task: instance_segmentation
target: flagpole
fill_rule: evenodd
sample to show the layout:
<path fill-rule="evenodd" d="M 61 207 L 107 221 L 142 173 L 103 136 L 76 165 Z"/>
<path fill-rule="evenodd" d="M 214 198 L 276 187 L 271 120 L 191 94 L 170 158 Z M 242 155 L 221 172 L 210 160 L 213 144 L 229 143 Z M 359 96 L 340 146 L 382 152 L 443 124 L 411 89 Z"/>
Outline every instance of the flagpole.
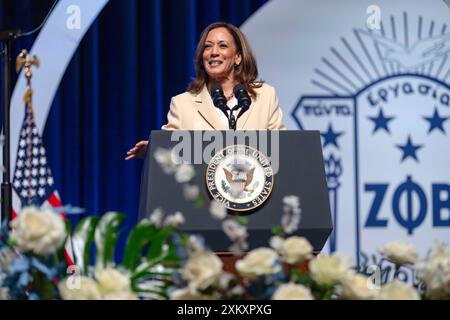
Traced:
<path fill-rule="evenodd" d="M 3 178 L 1 186 L 1 219 L 7 221 L 12 221 L 12 189 L 10 179 L 10 174 L 11 170 L 10 163 L 10 109 L 11 87 L 11 52 L 12 40 L 21 32 L 19 30 L 0 31 L 0 40 L 3 44 L 3 67 L 2 65 L 3 73 L 3 127 L 2 146 L 3 152 L 2 156 L 3 162 Z"/>

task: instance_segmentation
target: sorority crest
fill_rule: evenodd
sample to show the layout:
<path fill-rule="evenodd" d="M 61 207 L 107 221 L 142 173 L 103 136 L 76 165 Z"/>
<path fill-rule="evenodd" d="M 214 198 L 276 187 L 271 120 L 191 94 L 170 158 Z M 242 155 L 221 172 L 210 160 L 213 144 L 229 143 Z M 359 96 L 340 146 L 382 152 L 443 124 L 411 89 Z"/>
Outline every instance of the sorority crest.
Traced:
<path fill-rule="evenodd" d="M 450 71 L 447 62 L 450 50 L 450 34 L 443 23 L 427 21 L 420 17 L 412 22 L 417 35 L 408 37 L 407 30 L 409 20 L 405 12 L 401 18 L 405 28 L 405 36 L 400 39 L 393 35 L 392 26 L 385 26 L 378 33 L 355 28 L 353 45 L 344 37 L 342 46 L 335 48 L 321 60 L 325 62 L 318 68 L 313 80 L 317 86 L 329 94 L 302 95 L 292 113 L 300 128 L 317 128 L 321 130 L 325 163 L 330 200 L 335 228 L 329 240 L 330 251 L 340 250 L 339 227 L 342 223 L 348 227 L 351 216 L 341 214 L 342 210 L 350 211 L 352 201 L 355 214 L 356 257 L 375 251 L 379 243 L 376 239 L 390 240 L 414 238 L 422 242 L 428 241 L 431 232 L 439 238 L 450 224 L 448 213 L 450 205 L 450 188 L 448 170 L 449 153 L 447 147 L 449 142 L 450 90 L 447 82 Z M 354 72 L 359 81 L 352 81 L 346 75 Z M 368 59 L 369 64 L 359 64 L 363 56 Z M 433 25 L 441 27 L 434 32 Z M 431 31 L 424 33 L 425 25 Z M 363 52 L 359 56 L 351 52 Z"/>
<path fill-rule="evenodd" d="M 256 208 L 264 203 L 270 195 L 273 187 L 274 179 L 272 166 L 268 157 L 256 149 L 243 145 L 233 145 L 219 151 L 209 162 L 206 172 L 206 183 L 208 190 L 213 198 L 230 210 L 239 211 L 247 211 Z"/>
<path fill-rule="evenodd" d="M 333 231 L 322 251 L 350 254 L 354 263 L 360 266 L 379 265 L 385 257 L 379 255 L 378 247 L 393 240 L 407 241 L 416 247 L 420 255 L 424 256 L 435 241 L 448 242 L 450 231 L 450 116 L 450 37 L 448 1 L 398 0 L 381 0 L 374 4 L 362 1 L 304 0 L 269 1 L 242 28 L 251 42 L 265 79 L 276 87 L 285 117 L 284 121 L 289 129 L 321 130 L 322 146 L 333 224 Z M 383 277 L 392 277 L 397 270 L 394 265 L 390 274 L 382 262 Z M 398 274 L 399 278 L 415 281 L 410 273 Z"/>

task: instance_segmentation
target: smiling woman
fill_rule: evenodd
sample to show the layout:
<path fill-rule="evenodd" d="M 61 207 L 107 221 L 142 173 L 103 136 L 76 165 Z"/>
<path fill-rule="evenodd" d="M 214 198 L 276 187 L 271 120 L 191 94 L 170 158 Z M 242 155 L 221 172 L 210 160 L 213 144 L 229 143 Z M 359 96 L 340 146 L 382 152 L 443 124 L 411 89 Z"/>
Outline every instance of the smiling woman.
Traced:
<path fill-rule="evenodd" d="M 274 88 L 261 81 L 257 81 L 258 71 L 256 60 L 244 35 L 236 26 L 223 22 L 216 22 L 204 29 L 197 45 L 194 61 L 196 72 L 196 77 L 189 85 L 187 91 L 172 98 L 167 124 L 162 127 L 163 130 L 228 130 L 231 118 L 235 119 L 235 128 L 239 130 L 285 130 L 282 113 Z M 145 157 L 148 141 L 141 141 L 128 151 L 126 159 L 141 158 Z M 216 108 L 210 93 L 213 87 L 219 90 L 224 96 L 225 105 L 223 109 Z M 248 109 L 244 109 L 235 96 L 237 88 L 249 95 L 251 102 Z"/>

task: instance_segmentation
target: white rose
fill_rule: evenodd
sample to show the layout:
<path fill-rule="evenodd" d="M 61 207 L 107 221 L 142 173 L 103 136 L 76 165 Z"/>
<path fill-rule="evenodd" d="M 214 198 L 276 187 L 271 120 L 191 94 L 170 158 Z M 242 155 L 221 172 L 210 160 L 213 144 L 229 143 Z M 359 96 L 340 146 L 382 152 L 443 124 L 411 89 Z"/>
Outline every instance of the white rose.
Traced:
<path fill-rule="evenodd" d="M 345 299 L 358 300 L 370 300 L 376 298 L 378 291 L 371 283 L 369 278 L 363 275 L 359 274 L 352 274 L 344 279 L 342 282 L 342 287 L 340 296 Z"/>
<path fill-rule="evenodd" d="M 276 273 L 281 270 L 281 266 L 277 262 L 278 257 L 277 253 L 273 250 L 269 248 L 257 248 L 248 253 L 243 259 L 237 261 L 235 265 L 238 272 L 243 276 L 251 280 L 257 279 L 256 278 L 261 275 L 268 275 Z"/>
<path fill-rule="evenodd" d="M 272 236 L 269 241 L 269 246 L 278 252 L 279 252 L 284 241 L 284 239 L 282 237 L 278 236 Z"/>
<path fill-rule="evenodd" d="M 39 210 L 33 207 L 23 208 L 22 212 L 11 222 L 12 231 L 11 237 L 17 249 L 22 252 L 29 252 L 31 251 L 36 254 L 45 256 L 53 253 L 62 246 L 66 236 L 65 222 L 61 216 L 49 210 L 37 211 Z"/>
<path fill-rule="evenodd" d="M 172 154 L 171 150 L 158 147 L 155 151 L 154 156 L 155 159 L 162 168 L 163 170 L 166 174 L 170 174 L 175 172 L 177 167 L 176 164 L 178 159 L 172 155 Z"/>
<path fill-rule="evenodd" d="M 420 300 L 420 296 L 416 290 L 411 286 L 405 283 L 398 280 L 395 280 L 381 287 L 378 299 L 383 300 Z"/>
<path fill-rule="evenodd" d="M 188 164 L 182 164 L 176 169 L 175 176 L 175 180 L 179 183 L 183 183 L 188 182 L 194 177 L 195 173 L 194 167 L 192 165 Z"/>
<path fill-rule="evenodd" d="M 183 184 L 183 194 L 186 200 L 192 201 L 196 199 L 199 195 L 200 194 L 200 190 L 198 186 L 196 185 Z"/>
<path fill-rule="evenodd" d="M 187 247 L 188 253 L 189 255 L 193 255 L 193 254 L 204 250 L 204 248 L 203 239 L 198 237 L 198 236 L 193 235 L 189 235 Z"/>
<path fill-rule="evenodd" d="M 93 280 L 86 277 L 82 276 L 78 278 L 75 278 L 73 282 L 68 278 L 62 280 L 58 285 L 58 286 L 62 299 L 67 300 L 101 300 L 101 294 L 97 283 Z"/>
<path fill-rule="evenodd" d="M 383 246 L 379 249 L 380 253 L 385 256 L 390 260 L 397 265 L 410 264 L 414 264 L 418 258 L 418 254 L 415 248 L 410 244 L 406 242 L 400 241 L 393 241 Z"/>
<path fill-rule="evenodd" d="M 287 212 L 283 214 L 281 220 L 281 224 L 283 231 L 287 234 L 291 234 L 297 230 L 298 230 L 299 225 L 301 220 L 301 216 L 300 213 L 293 212 L 289 211 L 287 211 Z"/>
<path fill-rule="evenodd" d="M 299 197 L 294 195 L 289 195 L 291 196 L 287 196 L 283 197 L 283 204 L 291 208 L 295 208 L 299 207 L 300 203 Z"/>
<path fill-rule="evenodd" d="M 124 291 L 120 292 L 114 292 L 107 294 L 104 297 L 103 295 L 103 300 L 138 300 L 138 298 L 133 292 L 129 291 Z"/>
<path fill-rule="evenodd" d="M 248 250 L 249 246 L 246 240 L 242 238 L 240 239 L 239 239 L 235 242 L 229 247 L 229 250 L 233 255 L 238 256 L 242 255 L 242 254 Z"/>
<path fill-rule="evenodd" d="M 283 241 L 279 251 L 281 256 L 281 260 L 290 264 L 295 264 L 306 260 L 311 258 L 313 248 L 308 240 L 303 237 L 293 236 Z"/>
<path fill-rule="evenodd" d="M 164 215 L 164 213 L 162 209 L 158 207 L 152 212 L 149 219 L 151 223 L 153 223 L 155 226 L 160 227 L 162 226 Z"/>
<path fill-rule="evenodd" d="M 348 259 L 335 254 L 331 256 L 320 256 L 317 258 L 310 261 L 309 265 L 309 269 L 314 280 L 321 284 L 330 285 L 334 285 L 339 283 L 349 274 L 350 270 Z"/>
<path fill-rule="evenodd" d="M 246 227 L 235 220 L 233 219 L 230 219 L 223 221 L 222 226 L 224 232 L 228 237 L 230 240 L 234 241 L 239 239 L 243 239 L 247 238 L 248 235 Z"/>
<path fill-rule="evenodd" d="M 284 284 L 280 285 L 273 295 L 271 300 L 314 300 L 310 289 L 302 285 L 292 284 L 294 283 Z"/>
<path fill-rule="evenodd" d="M 220 298 L 217 294 L 207 295 L 203 295 L 197 292 L 193 292 L 188 288 L 182 288 L 184 289 L 179 289 L 175 290 L 170 293 L 170 299 L 173 300 L 216 300 Z"/>
<path fill-rule="evenodd" d="M 174 213 L 176 214 L 167 216 L 165 220 L 164 225 L 167 226 L 171 225 L 172 226 L 177 227 L 184 223 L 185 221 L 185 219 L 182 213 L 178 211 Z"/>
<path fill-rule="evenodd" d="M 185 267 L 183 271 L 183 276 L 189 283 L 188 285 L 191 291 L 199 291 L 204 290 L 214 284 L 218 282 L 220 277 L 222 273 L 222 262 L 213 252 L 207 251 L 203 251 L 201 252 L 197 252 L 192 255 L 187 262 Z"/>
<path fill-rule="evenodd" d="M 131 285 L 129 277 L 116 269 L 112 268 L 105 268 L 107 269 L 102 269 L 96 272 L 95 276 L 98 282 L 100 291 L 103 295 L 107 295 L 112 293 L 125 292 L 131 292 Z"/>
<path fill-rule="evenodd" d="M 450 248 L 446 247 L 443 243 L 438 243 L 432 247 L 425 258 L 421 259 L 416 263 L 415 268 L 417 275 L 426 285 L 426 296 L 431 299 L 444 299 L 449 298 L 450 294 Z"/>
<path fill-rule="evenodd" d="M 227 214 L 227 210 L 225 206 L 222 204 L 214 200 L 211 200 L 210 204 L 209 211 L 212 217 L 219 220 L 226 218 Z"/>

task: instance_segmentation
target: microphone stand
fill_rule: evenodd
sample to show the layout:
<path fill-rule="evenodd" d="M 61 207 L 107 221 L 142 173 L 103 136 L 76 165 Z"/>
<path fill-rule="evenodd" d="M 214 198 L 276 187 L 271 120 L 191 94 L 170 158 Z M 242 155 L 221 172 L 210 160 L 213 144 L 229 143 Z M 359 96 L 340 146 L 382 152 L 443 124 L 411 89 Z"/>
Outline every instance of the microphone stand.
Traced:
<path fill-rule="evenodd" d="M 228 111 L 227 113 L 226 109 L 221 109 L 228 119 L 229 127 L 229 129 L 236 130 L 237 120 L 250 108 L 248 107 L 242 106 L 238 104 L 230 110 L 230 116 L 228 116 Z M 233 112 L 240 109 L 242 109 L 241 110 L 236 118 L 233 113 Z"/>
<path fill-rule="evenodd" d="M 236 130 L 237 121 L 239 117 L 239 115 L 236 119 L 235 116 L 234 117 L 233 112 L 241 108 L 241 107 L 239 104 L 237 105 L 231 109 L 230 108 L 229 124 L 229 128 L 235 130 Z"/>
<path fill-rule="evenodd" d="M 11 71 L 10 67 L 11 63 L 11 54 L 12 40 L 16 38 L 20 34 L 20 30 L 16 29 L 17 30 L 9 30 L 0 32 L 0 40 L 3 44 L 3 50 L 2 54 L 3 58 L 2 65 L 3 72 L 2 76 L 3 84 L 3 125 L 2 148 L 3 170 L 2 174 L 3 178 L 1 186 L 1 218 L 8 222 L 12 220 L 12 188 L 10 180 L 10 174 L 11 170 L 10 163 L 10 110 L 11 88 Z"/>

